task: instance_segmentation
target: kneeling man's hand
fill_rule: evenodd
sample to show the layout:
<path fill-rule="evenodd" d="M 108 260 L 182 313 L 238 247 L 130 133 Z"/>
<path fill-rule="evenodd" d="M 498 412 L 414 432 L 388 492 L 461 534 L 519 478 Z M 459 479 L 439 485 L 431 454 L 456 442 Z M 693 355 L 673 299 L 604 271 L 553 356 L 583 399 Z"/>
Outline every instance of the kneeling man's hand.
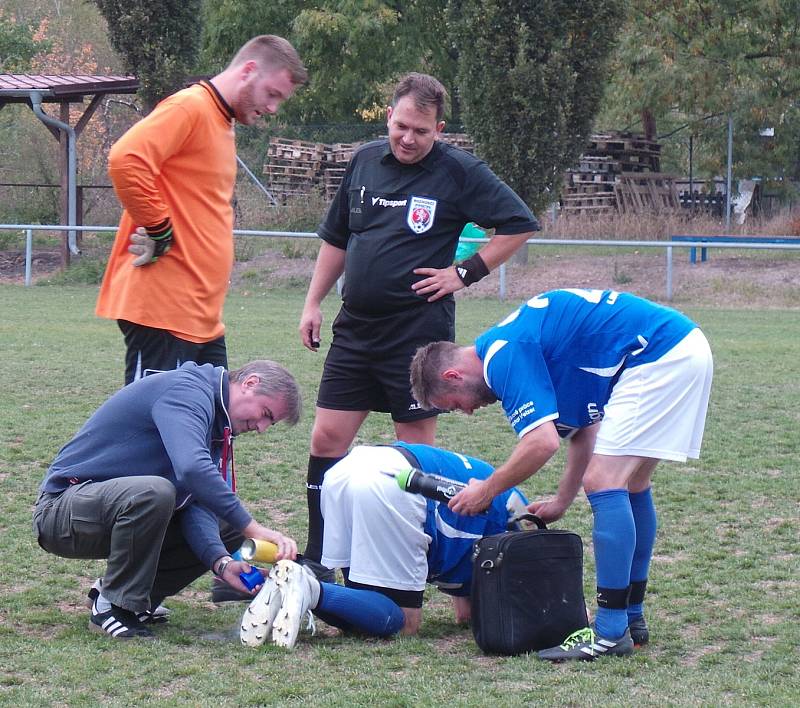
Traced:
<path fill-rule="evenodd" d="M 528 511 L 542 519 L 546 523 L 550 523 L 559 519 L 564 515 L 568 506 L 560 502 L 556 496 L 544 499 L 535 501 L 527 506 Z"/>

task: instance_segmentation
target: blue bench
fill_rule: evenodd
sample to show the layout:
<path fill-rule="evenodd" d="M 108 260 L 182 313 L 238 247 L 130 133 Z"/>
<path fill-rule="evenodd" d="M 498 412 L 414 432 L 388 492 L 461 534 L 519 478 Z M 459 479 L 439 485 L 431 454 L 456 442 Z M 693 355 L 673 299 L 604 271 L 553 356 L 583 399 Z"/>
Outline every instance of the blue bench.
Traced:
<path fill-rule="evenodd" d="M 702 236 L 679 235 L 670 237 L 670 241 L 681 242 L 738 243 L 749 243 L 786 244 L 800 244 L 800 238 L 787 236 L 773 237 L 767 237 L 753 236 L 749 237 L 720 235 L 721 236 Z M 693 245 L 690 249 L 690 262 L 695 265 L 697 261 L 697 247 Z M 701 262 L 707 261 L 707 248 L 700 246 Z"/>

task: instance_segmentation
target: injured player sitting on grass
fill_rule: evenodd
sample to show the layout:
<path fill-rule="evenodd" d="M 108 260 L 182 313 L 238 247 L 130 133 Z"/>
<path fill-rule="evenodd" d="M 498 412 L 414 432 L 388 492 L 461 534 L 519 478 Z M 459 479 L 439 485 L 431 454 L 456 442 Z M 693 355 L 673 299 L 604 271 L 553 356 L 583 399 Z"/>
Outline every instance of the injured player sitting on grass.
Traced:
<path fill-rule="evenodd" d="M 278 645 L 293 649 L 304 619 L 313 629 L 313 615 L 344 632 L 380 637 L 416 633 L 421 625 L 423 592 L 429 582 L 452 597 L 456 622 L 469 622 L 472 567 L 472 545 L 477 539 L 517 527 L 511 520 L 527 511 L 525 498 L 515 487 L 496 497 L 484 514 L 470 517 L 452 513 L 445 504 L 403 491 L 391 474 L 414 468 L 466 483 L 472 478 L 485 479 L 493 471 L 488 462 L 426 445 L 399 443 L 387 446 L 357 446 L 325 475 L 320 501 L 325 524 L 322 563 L 327 567 L 341 569 L 345 585 L 318 581 L 309 568 L 284 559 L 274 565 L 260 591 L 244 613 L 239 634 L 243 645 L 256 647 L 269 640 Z"/>

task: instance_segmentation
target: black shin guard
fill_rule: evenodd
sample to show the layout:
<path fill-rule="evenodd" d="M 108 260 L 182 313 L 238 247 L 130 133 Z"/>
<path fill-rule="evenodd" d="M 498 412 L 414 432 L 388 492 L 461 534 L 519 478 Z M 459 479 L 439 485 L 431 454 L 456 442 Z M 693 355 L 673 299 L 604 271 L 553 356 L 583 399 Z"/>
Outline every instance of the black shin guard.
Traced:
<path fill-rule="evenodd" d="M 628 604 L 642 604 L 644 601 L 646 592 L 647 580 L 642 581 L 637 581 L 631 582 L 630 589 L 630 594 L 628 600 Z"/>
<path fill-rule="evenodd" d="M 610 609 L 626 609 L 628 605 L 628 600 L 630 592 L 630 586 L 621 589 L 603 588 L 598 586 L 596 589 L 597 593 L 596 600 L 599 607 Z"/>
<path fill-rule="evenodd" d="M 308 533 L 306 547 L 303 553 L 304 557 L 317 562 L 321 561 L 324 524 L 320 508 L 321 488 L 326 471 L 343 458 L 339 457 L 321 457 L 309 455 L 307 481 Z"/>

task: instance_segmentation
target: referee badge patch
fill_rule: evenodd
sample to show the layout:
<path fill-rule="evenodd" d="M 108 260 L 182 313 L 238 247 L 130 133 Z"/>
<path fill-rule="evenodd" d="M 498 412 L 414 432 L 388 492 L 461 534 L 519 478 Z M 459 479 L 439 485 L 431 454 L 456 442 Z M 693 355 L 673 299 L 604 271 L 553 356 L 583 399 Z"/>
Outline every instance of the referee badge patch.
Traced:
<path fill-rule="evenodd" d="M 437 200 L 423 197 L 411 196 L 407 214 L 407 223 L 409 227 L 414 233 L 419 234 L 427 232 L 432 226 L 434 222 L 434 218 L 437 204 Z"/>

